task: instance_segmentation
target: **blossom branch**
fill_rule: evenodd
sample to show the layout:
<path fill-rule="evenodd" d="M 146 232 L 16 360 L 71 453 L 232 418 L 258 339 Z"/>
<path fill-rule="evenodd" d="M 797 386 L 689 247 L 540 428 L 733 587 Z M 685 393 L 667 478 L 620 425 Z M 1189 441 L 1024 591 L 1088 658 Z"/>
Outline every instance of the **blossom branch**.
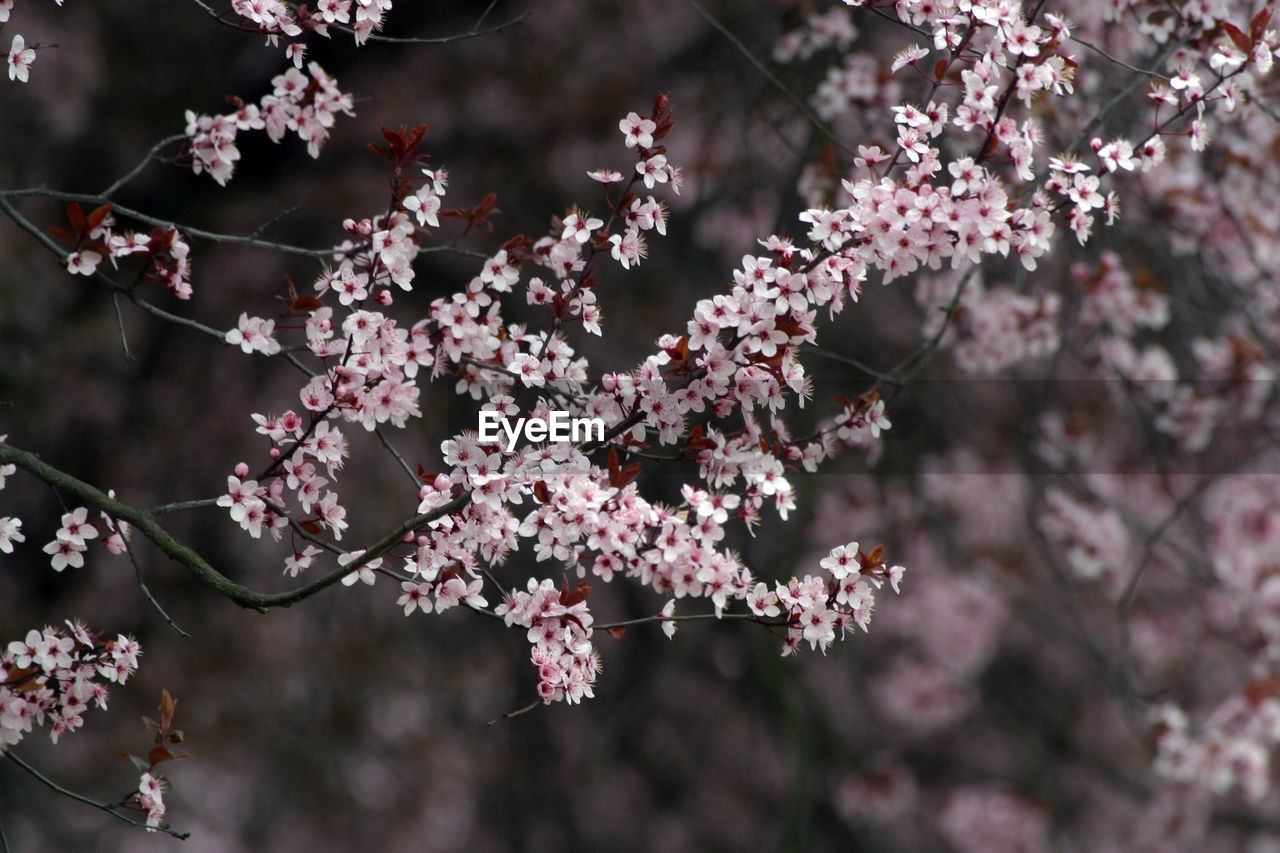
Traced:
<path fill-rule="evenodd" d="M 179 542 L 158 524 L 150 513 L 116 500 L 94 487 L 43 462 L 34 454 L 0 442 L 0 463 L 12 463 L 59 490 L 64 491 L 120 520 L 127 521 L 169 557 L 188 568 L 196 577 L 222 595 L 243 607 L 266 613 L 270 608 L 291 606 L 333 585 L 402 542 L 406 534 L 464 507 L 471 501 L 470 494 L 465 494 L 431 511 L 410 518 L 380 539 L 355 560 L 303 586 L 277 593 L 262 593 L 235 582 L 211 566 L 199 553 Z"/>
<path fill-rule="evenodd" d="M 91 194 L 64 192 L 42 187 L 32 187 L 10 190 L 0 190 L 0 198 L 42 197 L 63 201 L 97 205 L 111 203 L 113 212 L 152 226 L 177 229 L 182 234 L 219 243 L 250 246 L 283 253 L 305 256 L 321 260 L 332 255 L 332 249 L 311 249 L 278 242 L 265 240 L 247 235 L 237 235 L 214 232 L 161 219 L 131 208 L 116 204 L 105 194 Z"/>
<path fill-rule="evenodd" d="M 446 44 L 502 32 L 513 27 L 523 24 L 529 13 L 523 12 L 508 21 L 484 29 L 480 28 L 497 2 L 493 0 L 485 10 L 474 25 L 467 31 L 450 36 L 434 37 L 416 37 L 386 36 L 375 33 L 368 36 L 368 41 L 403 44 Z M 348 29 L 342 26 L 337 29 Z"/>
<path fill-rule="evenodd" d="M 132 826 L 144 829 L 157 829 L 179 840 L 185 840 L 190 837 L 190 833 L 176 831 L 166 823 L 155 827 L 150 827 L 144 822 L 137 822 L 119 810 L 123 808 L 122 804 L 101 802 L 72 791 L 58 784 L 16 755 L 13 750 L 4 752 L 4 757 L 33 777 L 42 784 L 56 793 L 105 812 L 119 820 Z"/>

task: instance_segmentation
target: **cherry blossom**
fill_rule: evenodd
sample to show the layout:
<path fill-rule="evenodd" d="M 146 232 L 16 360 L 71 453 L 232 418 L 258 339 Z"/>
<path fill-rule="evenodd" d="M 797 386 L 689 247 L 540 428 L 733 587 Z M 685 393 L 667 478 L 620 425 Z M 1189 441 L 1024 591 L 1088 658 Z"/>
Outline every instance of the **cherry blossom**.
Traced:
<path fill-rule="evenodd" d="M 19 34 L 14 34 L 7 58 L 9 80 L 25 83 L 29 81 L 29 69 L 36 57 L 36 52 L 33 48 L 27 47 L 23 36 Z"/>
<path fill-rule="evenodd" d="M 1274 670 L 1280 657 L 1280 501 L 1262 478 L 1184 485 L 1178 465 L 1218 463 L 1219 437 L 1269 429 L 1280 305 L 1272 290 L 1280 212 L 1260 186 L 1277 178 L 1265 79 L 1280 41 L 1265 15 L 1230 4 L 1104 4 L 1063 15 L 1014 2 L 849 1 L 792 8 L 772 56 L 805 91 L 787 102 L 795 127 L 761 108 L 794 186 L 766 200 L 755 219 L 718 200 L 712 167 L 690 160 L 699 199 L 675 199 L 684 179 L 667 96 L 619 121 L 621 160 L 589 172 L 591 198 L 557 200 L 528 234 L 502 234 L 496 194 L 445 205 L 450 172 L 428 160 L 424 128 L 382 129 L 388 193 L 330 218 L 318 250 L 247 236 L 232 240 L 314 261 L 304 275 L 229 310 L 240 318 L 220 339 L 293 378 L 242 427 L 247 446 L 214 504 L 290 577 L 309 576 L 280 598 L 220 578 L 219 592 L 259 610 L 329 587 L 406 615 L 470 619 L 520 631 L 529 645 L 525 690 L 543 704 L 591 699 L 613 640 L 636 621 L 671 638 L 686 618 L 750 622 L 784 656 L 830 651 L 851 634 L 866 647 L 867 679 L 859 694 L 888 748 L 894 791 L 882 804 L 837 803 L 839 814 L 899 816 L 925 790 L 934 809 L 925 842 L 969 850 L 1104 846 L 1051 833 L 1049 809 L 991 780 L 1017 751 L 970 713 L 1008 671 L 1042 678 L 1038 628 L 1070 636 L 1044 657 L 1070 681 L 1082 659 L 1116 695 L 1082 701 L 1052 740 L 1096 764 L 1131 755 L 1151 766 L 1126 795 L 1142 800 L 1147 783 L 1261 804 L 1269 796 L 1280 714 Z M 235 0 L 219 21 L 268 41 L 278 71 L 257 103 L 234 98 L 219 116 L 187 110 L 183 135 L 163 157 L 227 187 L 241 159 L 240 134 L 294 135 L 318 158 L 340 113 L 353 116 L 355 99 L 305 53 L 338 29 L 367 45 L 387 22 L 391 0 L 322 0 L 312 8 L 268 0 Z M 72 626 L 31 632 L 0 656 L 0 749 L 47 721 L 54 736 L 78 727 L 82 710 L 134 671 L 139 649 L 128 637 L 105 644 Z M 193 298 L 190 253 L 213 232 L 156 225 L 165 219 L 106 205 L 89 214 L 75 203 L 55 244 L 67 271 L 195 334 L 209 328 L 144 301 L 135 284 L 159 283 L 184 302 Z M 712 208 L 707 245 L 734 247 L 721 273 L 702 277 L 671 327 L 656 330 L 631 362 L 607 364 L 595 344 L 615 320 L 611 299 L 701 204 Z M 804 482 L 842 455 L 859 471 L 936 440 L 939 453 L 877 474 L 875 499 L 834 509 L 780 573 L 734 543 L 772 547 L 771 527 L 808 503 Z M 44 549 L 55 571 L 84 566 L 92 539 L 129 558 L 139 530 L 177 560 L 185 553 L 154 530 L 164 512 L 114 515 L 120 505 L 83 488 L 73 508 Z M 1031 418 L 993 401 L 938 426 L 909 397 L 932 371 L 1040 380 Z M 565 413 L 605 422 L 604 438 L 507 443 L 457 426 L 423 444 L 450 391 L 467 410 L 518 421 Z M 1025 418 L 1028 450 L 1058 478 L 1048 484 L 1022 468 L 1005 483 L 967 481 L 965 440 Z M 964 740 L 972 729 L 991 739 L 962 785 L 909 769 L 922 737 Z M 355 488 L 381 452 L 413 482 L 401 495 L 367 507 Z M 1214 645 L 1214 659 L 1234 662 L 1157 705 L 1152 700 L 1181 670 L 1204 672 L 1178 645 Z M 165 779 L 146 771 L 131 798 L 152 828 L 165 825 Z M 913 578 L 899 601 L 906 569 L 869 542 L 880 526 L 894 528 Z M 867 380 L 847 393 L 828 394 L 822 356 Z M 1118 715 L 1151 737 L 1115 750 L 1101 738 Z M 1173 462 L 1120 483 L 1098 471 L 1141 469 L 1157 444 Z M 35 52 L 14 36 L 9 77 L 25 82 Z M 634 596 L 649 597 L 639 620 L 596 618 Z M 25 541 L 20 518 L 0 517 L 0 552 Z M 661 501 L 650 476 L 663 462 L 680 472 Z M 373 531 L 368 518 L 399 499 L 404 514 Z M 1040 393 L 1061 378 L 1090 383 L 1088 393 Z M 985 452 L 1009 465 L 1018 451 L 987 437 Z M 1061 592 L 1040 615 L 1042 574 Z M 592 595 L 601 584 L 635 587 L 627 596 Z M 545 152 L 560 167 L 571 138 Z M 861 776 L 843 790 L 872 790 Z"/>
<path fill-rule="evenodd" d="M 108 696 L 106 683 L 125 683 L 136 669 L 141 650 L 134 638 L 121 635 L 114 640 L 103 641 L 76 623 L 68 622 L 66 628 L 46 627 L 42 630 L 30 629 L 23 639 L 10 642 L 0 652 L 0 753 L 17 744 L 35 727 L 48 725 L 51 740 L 57 743 L 62 736 L 81 727 L 90 703 L 106 709 Z"/>

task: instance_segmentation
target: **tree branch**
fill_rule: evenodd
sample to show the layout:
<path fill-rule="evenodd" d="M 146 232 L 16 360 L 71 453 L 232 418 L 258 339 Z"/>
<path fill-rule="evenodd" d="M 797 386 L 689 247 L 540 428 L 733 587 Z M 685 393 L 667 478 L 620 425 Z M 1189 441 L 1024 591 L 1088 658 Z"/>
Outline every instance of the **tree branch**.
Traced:
<path fill-rule="evenodd" d="M 122 808 L 120 804 L 100 802 L 70 790 L 56 783 L 20 758 L 13 751 L 6 751 L 3 756 L 25 771 L 51 790 L 61 795 L 103 811 L 123 822 L 135 827 L 162 831 L 179 840 L 185 840 L 190 837 L 190 833 L 175 831 L 166 824 L 155 827 L 148 827 L 146 823 L 135 821 L 118 810 Z"/>
<path fill-rule="evenodd" d="M 34 454 L 0 442 L 0 463 L 12 463 L 59 490 L 66 492 L 120 520 L 127 521 L 170 558 L 186 567 L 199 579 L 222 595 L 243 607 L 265 612 L 274 607 L 288 607 L 314 595 L 384 554 L 401 542 L 406 534 L 466 506 L 472 500 L 469 494 L 458 497 L 436 509 L 410 518 L 381 538 L 350 564 L 340 567 L 301 587 L 277 593 L 262 593 L 235 582 L 210 565 L 198 552 L 181 543 L 158 524 L 151 513 L 112 498 L 93 486 L 46 464 Z"/>

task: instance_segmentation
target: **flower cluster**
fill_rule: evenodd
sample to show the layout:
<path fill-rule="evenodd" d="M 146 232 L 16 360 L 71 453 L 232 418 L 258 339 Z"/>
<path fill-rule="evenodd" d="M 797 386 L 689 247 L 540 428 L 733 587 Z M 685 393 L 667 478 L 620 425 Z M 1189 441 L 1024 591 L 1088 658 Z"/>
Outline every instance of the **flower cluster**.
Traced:
<path fill-rule="evenodd" d="M 566 701 L 571 704 L 594 696 L 593 686 L 601 669 L 598 653 L 591 642 L 593 619 L 586 606 L 587 584 L 571 590 L 557 589 L 553 581 L 529 578 L 527 591 L 514 590 L 495 610 L 508 626 L 517 625 L 526 629 L 529 642 L 533 644 L 530 657 L 540 676 L 536 691 L 544 703 Z"/>
<path fill-rule="evenodd" d="M 485 216 L 485 204 L 471 211 L 440 211 L 448 176 L 440 168 L 403 169 L 419 160 L 420 129 L 383 132 L 388 144 L 376 152 L 396 168 L 396 207 L 387 215 L 344 223 L 352 239 L 335 248 L 336 265 L 316 282 L 317 297 L 293 298 L 311 353 L 325 365 L 300 391 L 311 424 L 291 412 L 282 418 L 254 415 L 273 447 L 267 474 L 250 481 L 242 463 L 220 502 L 251 535 L 282 530 L 285 489 L 294 490 L 305 514 L 298 523 L 322 525 L 338 538 L 346 512 L 306 458 L 305 443 L 331 434 L 330 419 L 399 427 L 421 414 L 417 405 L 419 369 L 457 378 L 457 392 L 487 398 L 484 408 L 507 417 L 544 417 L 554 405 L 604 421 L 613 439 L 606 466 L 592 460 L 589 448 L 559 444 L 502 449 L 466 430 L 441 445 L 448 473 L 423 476 L 418 512 L 433 518 L 405 540 L 398 604 L 407 613 L 440 611 L 457 604 L 485 608 L 483 564 L 499 565 L 527 539 L 537 560 L 556 560 L 581 576 L 633 578 L 663 595 L 710 598 L 717 616 L 749 593 L 752 574 L 721 544 L 731 518 L 754 527 L 766 500 L 784 517 L 795 504 L 785 465 L 799 462 L 810 470 L 836 451 L 837 440 L 866 449 L 890 424 L 876 395 L 860 397 L 811 439 L 795 440 L 778 414 L 790 398 L 809 394 L 797 347 L 814 339 L 817 308 L 841 309 L 847 294 L 856 300 L 865 271 L 855 262 L 774 237 L 762 243 L 768 255 L 745 257 L 729 293 L 699 302 L 685 336 L 664 335 L 655 354 L 630 373 L 606 373 L 596 385 L 587 383 L 587 366 L 559 330 L 571 322 L 599 335 L 593 260 L 607 249 L 624 270 L 639 262 L 645 233 L 666 234 L 666 209 L 656 198 L 633 195 L 628 188 L 639 182 L 678 186 L 680 174 L 657 144 L 672 126 L 667 98 L 661 96 L 647 117 L 631 112 L 619 124 L 626 146 L 637 150 L 635 176 L 612 205 L 611 224 L 575 207 L 539 241 L 511 240 L 484 262 L 464 291 L 432 301 L 429 317 L 407 329 L 367 304 L 392 305 L 394 289 L 410 291 L 422 228 L 438 226 L 441 215 Z M 820 596 L 812 579 L 779 585 L 777 594 L 795 631 L 784 653 L 802 636 L 826 649 L 839 627 L 868 623 L 874 586 L 890 575 L 895 588 L 902 569 L 883 566 L 877 551 L 842 591 L 837 583 Z M 576 699 L 588 694 L 595 672 L 583 591 L 580 615 L 542 636 L 534 651 L 544 700 Z M 618 453 L 644 447 L 652 434 L 664 445 L 683 443 L 683 454 L 697 462 L 706 487 L 684 485 L 685 508 L 670 508 L 643 498 L 634 483 L 640 464 L 622 465 Z M 556 285 L 531 275 L 525 301 L 548 311 L 554 328 L 549 334 L 502 321 L 502 298 L 519 284 L 526 263 L 543 267 Z M 271 321 L 244 316 L 226 341 L 271 355 L 278 347 Z M 382 555 L 356 550 L 339 556 L 346 582 L 374 583 L 386 564 Z M 686 422 L 701 414 L 724 419 L 738 411 L 745 426 L 730 433 L 709 424 L 687 433 Z M 307 546 L 285 560 L 290 575 L 307 569 L 321 551 Z M 502 611 L 532 630 L 534 623 L 514 591 Z M 512 396 L 523 387 L 541 395 L 523 407 Z M 531 499 L 536 506 L 520 518 L 512 508 Z M 769 412 L 767 429 L 753 412 Z"/>
<path fill-rule="evenodd" d="M 334 80 L 315 61 L 307 65 L 307 75 L 294 67 L 272 79 L 273 91 L 254 104 L 232 99 L 237 111 L 225 115 L 213 116 L 187 111 L 185 132 L 192 157 L 192 169 L 197 174 L 208 172 L 215 181 L 224 186 L 231 177 L 240 154 L 236 144 L 238 132 L 244 130 L 265 130 L 272 142 L 279 142 L 287 132 L 294 132 L 306 145 L 311 157 L 318 157 L 338 113 L 354 115 L 352 95 L 341 92 Z"/>
<path fill-rule="evenodd" d="M 35 726 L 48 725 L 51 739 L 56 743 L 62 735 L 82 727 L 84 714 L 92 704 L 106 709 L 109 683 L 125 683 L 136 669 L 141 648 L 133 638 L 122 635 L 113 640 L 102 640 L 78 622 L 67 622 L 65 628 L 47 626 L 42 630 L 30 630 L 23 640 L 10 642 L 0 654 L 0 753 L 18 743 Z"/>
<path fill-rule="evenodd" d="M 137 799 L 138 807 L 147 812 L 146 823 L 148 829 L 152 831 L 165 823 L 166 809 L 163 797 L 163 787 L 164 779 L 150 772 L 142 773 L 137 791 Z"/>
<path fill-rule="evenodd" d="M 96 538 L 99 534 L 97 528 L 87 520 L 88 510 L 84 507 L 79 507 L 71 512 L 63 515 L 54 540 L 44 546 L 43 551 L 52 556 L 51 564 L 54 570 L 60 572 L 69 566 L 77 568 L 84 566 L 84 552 L 88 549 L 87 541 Z"/>
<path fill-rule="evenodd" d="M 312 10 L 305 6 L 296 7 L 281 0 L 233 0 L 231 9 L 268 35 L 273 42 L 281 36 L 291 39 L 297 38 L 307 31 L 326 37 L 330 26 L 350 31 L 359 45 L 365 43 L 372 34 L 383 27 L 384 17 L 392 8 L 392 0 L 319 0 Z M 294 41 L 289 47 L 303 47 Z"/>
<path fill-rule="evenodd" d="M 968 373 L 994 373 L 1024 361 L 1053 354 L 1060 346 L 1061 297 L 1053 291 L 1036 295 L 1020 293 L 1008 286 L 987 287 L 979 274 L 971 273 L 965 277 L 949 274 L 919 277 L 915 294 L 916 301 L 927 313 L 922 333 L 951 349 L 959 367 Z"/>
<path fill-rule="evenodd" d="M 66 207 L 72 230 L 59 227 L 53 230 L 55 235 L 73 246 L 66 258 L 66 268 L 71 274 L 90 276 L 95 274 L 104 260 L 109 259 L 115 269 L 121 259 L 136 255 L 142 260 L 142 267 L 138 275 L 138 281 L 158 283 L 180 299 L 189 300 L 193 293 L 191 282 L 190 246 L 175 228 L 155 226 L 147 233 L 119 229 L 110 204 L 103 205 L 86 215 L 76 202 Z"/>
<path fill-rule="evenodd" d="M 348 454 L 347 439 L 338 429 L 323 421 L 313 422 L 309 429 L 303 430 L 301 418 L 290 410 L 278 418 L 257 416 L 259 432 L 272 438 L 274 463 L 268 473 L 270 479 L 265 486 L 249 476 L 248 464 L 240 462 L 227 480 L 227 492 L 217 499 L 217 505 L 228 509 L 231 518 L 254 538 L 259 538 L 264 529 L 275 539 L 280 539 L 282 529 L 288 525 L 289 517 L 282 513 L 286 488 L 292 492 L 304 513 L 309 514 L 308 522 L 339 540 L 347 527 L 346 508 L 339 503 L 338 493 L 324 488 L 332 482 Z M 293 575 L 310 565 L 309 555 L 301 565 L 297 563 L 305 555 L 294 553 Z M 320 474 L 316 465 L 323 465 L 327 477 Z"/>
<path fill-rule="evenodd" d="M 979 702 L 1029 699 L 1064 756 L 1096 752 L 1072 772 L 1129 776 L 1108 742 L 1120 713 L 1142 706 L 1172 672 L 1208 673 L 1152 716 L 1156 776 L 1171 784 L 1142 809 L 1198 791 L 1265 801 L 1280 727 L 1280 498 L 1265 477 L 1189 481 L 1178 464 L 1215 465 L 1235 442 L 1211 443 L 1234 425 L 1270 432 L 1280 323 L 1280 201 L 1257 188 L 1280 180 L 1266 76 L 1280 41 L 1265 10 L 1249 18 L 1242 2 L 1118 2 L 1072 7 L 1076 20 L 1017 0 L 851 0 L 791 5 L 773 58 L 814 87 L 795 105 L 830 142 L 813 162 L 785 162 L 803 204 L 789 236 L 752 230 L 733 245 L 736 265 L 634 363 L 600 367 L 573 334 L 603 336 L 611 280 L 647 263 L 668 232 L 667 192 L 680 193 L 685 176 L 665 144 L 674 124 L 667 96 L 617 121 L 628 160 L 588 172 L 594 199 L 564 206 L 541 233 L 490 242 L 497 197 L 445 210 L 450 175 L 419 152 L 426 128 L 383 130 L 391 200 L 342 221 L 341 241 L 316 255 L 328 261 L 305 296 L 290 288 L 278 316 L 257 316 L 247 304 L 223 342 L 298 368 L 297 400 L 252 416 L 266 458 L 236 464 L 217 503 L 251 538 L 288 542 L 283 571 L 294 577 L 329 559 L 337 566 L 298 594 L 338 581 L 355 590 L 389 577 L 404 615 L 471 609 L 525 630 L 542 703 L 590 699 L 601 667 L 593 583 L 630 583 L 666 601 L 647 621 L 670 636 L 684 618 L 742 618 L 777 636 L 783 655 L 820 650 L 868 625 L 884 584 L 898 592 L 904 569 L 846 539 L 885 525 L 923 574 L 905 601 L 881 614 L 857 691 L 880 747 L 903 752 L 841 786 L 836 813 L 914 831 L 914 813 L 934 812 L 920 848 L 945 842 L 959 850 L 1103 849 L 1090 838 L 1050 839 L 1049 817 L 1094 807 L 1066 773 L 1046 808 L 1024 788 L 976 778 L 946 789 L 917 768 L 920 740 L 984 753 L 970 776 L 1015 776 L 1022 713 L 979 720 Z M 942 454 L 878 477 L 873 498 L 822 495 L 810 558 L 821 570 L 761 578 L 730 545 L 771 510 L 785 520 L 801 501 L 796 477 L 851 449 L 859 467 L 892 455 L 892 422 L 930 427 L 934 410 L 880 394 L 909 384 L 939 347 L 967 374 L 1017 369 L 1091 384 L 1037 387 L 1038 432 L 1028 441 L 1059 480 L 973 473 L 1018 455 L 995 440 L 1026 414 L 984 399 L 981 418 L 947 418 Z M 222 22 L 265 35 L 293 64 L 262 100 L 217 117 L 188 113 L 183 156 L 222 185 L 234 175 L 239 131 L 298 135 L 314 158 L 353 99 L 306 56 L 303 38 L 346 30 L 361 44 L 381 27 L 392 0 L 233 0 Z M 0 657 L 0 749 L 47 717 L 56 735 L 136 664 L 136 643 L 103 644 L 75 626 L 31 634 Z M 138 254 L 142 277 L 191 298 L 189 246 L 174 228 L 122 231 L 106 204 L 90 213 L 68 206 L 66 269 L 133 294 L 104 270 Z M 429 462 L 406 461 L 387 436 L 430 413 L 429 384 L 448 385 L 487 414 L 515 420 L 559 413 L 601 420 L 603 438 L 494 443 L 467 429 L 449 436 Z M 417 515 L 374 543 L 352 520 L 335 481 L 352 456 L 348 423 L 375 434 L 415 484 L 404 507 Z M 921 322 L 891 323 L 894 293 L 850 323 L 849 354 L 826 353 L 877 381 L 831 400 L 817 393 L 809 359 L 820 336 L 878 280 L 887 285 L 911 276 Z M 55 570 L 81 566 L 91 539 L 120 554 L 128 528 L 79 506 L 66 514 L 46 551 Z M 1129 227 L 1097 261 L 1057 262 L 1049 255 L 1061 226 L 1082 246 L 1119 218 L 1122 194 Z M 148 770 L 124 803 L 164 826 L 164 780 Z M 1096 682 L 1098 665 L 1119 704 L 1082 689 L 1079 703 L 1040 702 L 1042 687 Z M 421 295 L 428 251 L 465 271 L 455 287 Z M 656 462 L 688 465 L 663 502 L 645 495 Z M 8 53 L 9 79 L 25 82 L 36 51 L 16 35 Z M 0 516 L 0 553 L 26 540 L 20 519 Z M 1120 835 L 1135 849 L 1167 849 L 1169 839 L 1158 830 Z M 699 203 L 720 214 L 711 171 L 697 173 Z M 1137 468 L 1157 457 L 1159 474 L 1099 477 L 1095 467 Z M 915 345 L 892 369 L 864 350 Z M 1178 254 L 1196 251 L 1205 262 L 1184 265 L 1162 255 L 1166 236 Z M 861 755 L 860 733 L 837 731 Z M 1120 253 L 1151 250 L 1140 266 Z M 848 707 L 832 680 L 832 706 Z M 1053 574 L 1053 597 L 1035 587 Z M 790 143 L 785 122 L 768 131 Z"/>
<path fill-rule="evenodd" d="M 896 593 L 904 573 L 903 566 L 888 566 L 882 559 L 882 548 L 876 548 L 869 555 L 859 550 L 858 543 L 852 542 L 832 549 L 819 565 L 831 575 L 831 579 L 808 575 L 801 579 L 793 578 L 785 584 L 778 582 L 772 592 L 763 582 L 757 583 L 747 596 L 747 603 L 752 613 L 761 618 L 780 617 L 787 630 L 783 654 L 790 654 L 803 642 L 807 641 L 812 649 L 820 648 L 824 651 L 839 637 L 843 637 L 854 625 L 867 630 L 875 603 L 874 591 L 887 581 Z"/>
<path fill-rule="evenodd" d="M 1163 704 L 1152 711 L 1157 752 L 1154 768 L 1157 774 L 1173 783 L 1202 785 L 1220 796 L 1238 789 L 1248 801 L 1258 802 L 1271 790 L 1271 753 L 1280 743 L 1280 686 L 1274 678 L 1267 678 L 1226 699 L 1210 714 L 1201 731 L 1193 732 L 1186 714 L 1175 704 Z"/>
<path fill-rule="evenodd" d="M 1049 489 L 1045 496 L 1045 509 L 1039 520 L 1040 527 L 1052 544 L 1061 550 L 1068 566 L 1083 580 L 1096 580 L 1129 565 L 1133 555 L 1131 539 L 1128 530 L 1114 509 L 1087 506 L 1058 489 Z"/>

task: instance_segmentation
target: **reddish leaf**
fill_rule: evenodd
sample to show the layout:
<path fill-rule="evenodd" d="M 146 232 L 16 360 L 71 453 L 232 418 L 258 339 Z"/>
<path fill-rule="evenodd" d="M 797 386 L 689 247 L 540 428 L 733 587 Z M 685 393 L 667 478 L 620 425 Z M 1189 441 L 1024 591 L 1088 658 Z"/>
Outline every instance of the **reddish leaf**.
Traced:
<path fill-rule="evenodd" d="M 1258 12 L 1250 21 L 1250 35 L 1253 42 L 1255 43 L 1261 40 L 1269 23 L 1272 11 L 1268 5 Z"/>
<path fill-rule="evenodd" d="M 654 103 L 650 118 L 656 122 L 662 114 L 666 112 L 669 107 L 670 101 L 670 93 L 660 93 L 657 96 Z"/>
<path fill-rule="evenodd" d="M 803 330 L 800 324 L 793 320 L 787 318 L 775 319 L 775 326 L 780 330 L 792 337 L 796 337 L 802 334 Z"/>
<path fill-rule="evenodd" d="M 87 232 L 87 222 L 83 212 L 78 203 L 73 202 L 68 205 L 67 211 L 68 217 L 76 234 L 77 240 L 82 239 Z"/>
<path fill-rule="evenodd" d="M 1252 704 L 1257 704 L 1268 698 L 1280 693 L 1280 682 L 1273 676 L 1269 676 L 1263 679 L 1253 682 L 1245 686 L 1244 695 Z"/>
<path fill-rule="evenodd" d="M 445 217 L 462 218 L 468 221 L 468 230 L 482 224 L 486 227 L 486 231 L 492 231 L 493 227 L 488 220 L 492 214 L 502 212 L 496 208 L 497 198 L 496 194 L 488 194 L 477 207 L 465 208 L 443 211 L 440 215 Z"/>
<path fill-rule="evenodd" d="M 616 448 L 611 447 L 608 454 L 607 464 L 609 475 L 611 485 L 616 485 L 616 481 L 620 474 L 620 465 Z"/>
<path fill-rule="evenodd" d="M 641 466 L 638 462 L 623 468 L 615 483 L 611 479 L 611 485 L 617 488 L 622 488 L 634 481 L 638 477 L 641 472 Z"/>
<path fill-rule="evenodd" d="M 155 746 L 147 753 L 147 759 L 151 767 L 163 762 L 174 760 L 175 756 L 164 746 Z"/>
<path fill-rule="evenodd" d="M 883 555 L 884 549 L 883 545 L 877 545 L 869 554 L 859 551 L 859 558 L 860 564 L 863 569 L 875 568 L 883 564 Z"/>
<path fill-rule="evenodd" d="M 112 204 L 103 204 L 90 213 L 88 217 L 88 230 L 91 231 L 97 228 L 110 213 L 113 208 Z"/>
<path fill-rule="evenodd" d="M 47 229 L 47 233 L 55 239 L 70 245 L 75 245 L 77 241 L 76 236 L 69 230 L 61 226 L 52 226 Z"/>
<path fill-rule="evenodd" d="M 571 607 L 583 601 L 588 597 L 591 588 L 589 582 L 583 581 L 576 586 L 571 590 L 561 593 L 561 603 L 567 607 Z"/>
<path fill-rule="evenodd" d="M 607 629 L 608 633 L 615 639 L 622 639 L 626 632 L 626 626 L 618 626 Z"/>
<path fill-rule="evenodd" d="M 1252 42 L 1250 38 L 1236 26 L 1224 21 L 1220 25 L 1239 49 L 1243 52 L 1248 53 L 1252 50 Z"/>
<path fill-rule="evenodd" d="M 178 710 L 178 701 L 171 696 L 168 689 L 160 688 L 160 724 L 166 732 L 173 726 L 173 712 Z"/>
<path fill-rule="evenodd" d="M 933 71 L 933 80 L 937 82 L 942 80 L 942 76 L 946 71 L 949 65 L 948 59 L 939 59 L 935 65 Z"/>
<path fill-rule="evenodd" d="M 507 251 L 509 256 L 514 260 L 524 260 L 530 257 L 533 241 L 524 235 L 520 234 L 507 241 L 501 248 Z"/>

